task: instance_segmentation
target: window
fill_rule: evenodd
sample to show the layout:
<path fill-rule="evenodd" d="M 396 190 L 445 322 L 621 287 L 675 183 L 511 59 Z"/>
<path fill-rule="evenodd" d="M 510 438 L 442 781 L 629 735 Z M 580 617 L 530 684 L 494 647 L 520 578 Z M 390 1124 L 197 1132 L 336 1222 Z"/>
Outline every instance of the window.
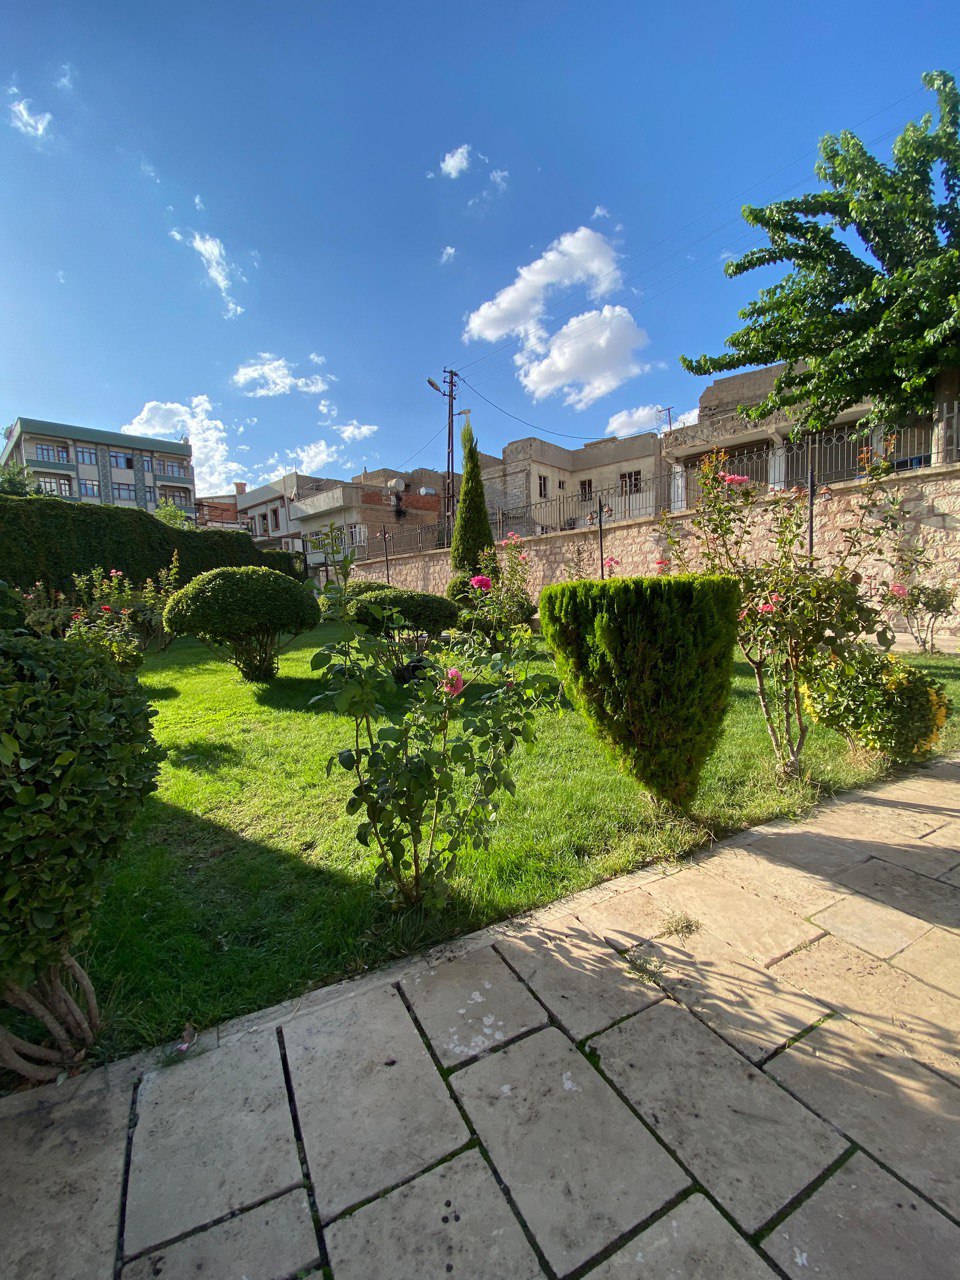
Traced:
<path fill-rule="evenodd" d="M 190 492 L 177 488 L 161 488 L 161 500 L 165 500 L 182 509 L 187 509 L 192 505 Z"/>
<path fill-rule="evenodd" d="M 633 471 L 619 474 L 621 494 L 626 495 L 640 493 L 642 486 L 642 472 L 638 471 Z"/>
<path fill-rule="evenodd" d="M 56 496 L 71 497 L 71 483 L 69 477 L 55 476 L 39 476 L 37 480 L 43 492 Z"/>
<path fill-rule="evenodd" d="M 79 479 L 79 492 L 81 497 L 100 497 L 100 486 L 97 480 Z"/>
<path fill-rule="evenodd" d="M 566 484 L 566 480 L 559 480 L 557 483 L 558 491 L 565 492 Z"/>
<path fill-rule="evenodd" d="M 154 503 L 156 502 L 156 491 L 154 486 L 146 486 L 145 493 L 147 502 Z"/>
<path fill-rule="evenodd" d="M 95 448 L 77 446 L 77 461 L 82 464 L 89 465 L 97 465 L 97 453 Z"/>
<path fill-rule="evenodd" d="M 135 485 L 128 483 L 113 483 L 112 488 L 114 499 L 121 501 L 136 501 Z"/>
<path fill-rule="evenodd" d="M 279 530 L 280 526 L 280 507 L 271 508 L 270 515 L 271 526 L 273 530 Z"/>
<path fill-rule="evenodd" d="M 153 470 L 153 461 L 150 455 L 144 455 L 142 460 L 144 471 L 149 472 Z"/>
<path fill-rule="evenodd" d="M 265 536 L 268 532 L 267 515 L 264 513 L 259 513 L 259 519 L 260 533 Z"/>
<path fill-rule="evenodd" d="M 580 500 L 583 502 L 592 502 L 592 479 L 580 480 Z"/>
<path fill-rule="evenodd" d="M 548 497 L 548 477 L 544 475 L 538 475 L 538 493 L 540 498 L 544 499 Z"/>
<path fill-rule="evenodd" d="M 185 465 L 172 461 L 160 459 L 156 459 L 155 465 L 155 469 L 158 474 L 176 477 L 186 478 L 189 474 L 188 469 Z"/>
<path fill-rule="evenodd" d="M 37 444 L 35 456 L 38 461 L 54 462 L 52 461 L 67 463 L 70 461 L 69 454 L 69 448 L 65 446 L 55 446 L 47 444 Z"/>
<path fill-rule="evenodd" d="M 134 465 L 133 456 L 132 454 L 116 451 L 110 451 L 110 462 L 111 466 L 119 469 L 125 469 L 132 470 Z"/>
<path fill-rule="evenodd" d="M 367 528 L 366 524 L 353 524 L 348 526 L 348 531 L 349 545 L 354 547 L 367 545 Z"/>

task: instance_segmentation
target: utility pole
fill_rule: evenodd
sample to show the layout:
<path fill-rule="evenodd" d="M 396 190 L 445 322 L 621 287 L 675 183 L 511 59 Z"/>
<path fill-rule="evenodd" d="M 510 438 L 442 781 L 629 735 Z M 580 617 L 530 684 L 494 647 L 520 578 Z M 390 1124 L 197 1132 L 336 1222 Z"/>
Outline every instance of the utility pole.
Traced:
<path fill-rule="evenodd" d="M 658 425 L 662 426 L 665 419 L 667 426 L 668 433 L 672 431 L 672 414 L 674 406 L 661 406 L 657 408 L 656 416 Z"/>
<path fill-rule="evenodd" d="M 447 455 L 443 522 L 448 546 L 451 543 L 455 511 L 454 477 L 455 473 L 454 424 L 454 403 L 456 396 L 456 386 L 458 375 L 453 369 L 444 369 L 446 390 L 442 389 L 431 377 L 427 379 L 429 385 L 447 400 L 448 425 L 447 430 Z"/>

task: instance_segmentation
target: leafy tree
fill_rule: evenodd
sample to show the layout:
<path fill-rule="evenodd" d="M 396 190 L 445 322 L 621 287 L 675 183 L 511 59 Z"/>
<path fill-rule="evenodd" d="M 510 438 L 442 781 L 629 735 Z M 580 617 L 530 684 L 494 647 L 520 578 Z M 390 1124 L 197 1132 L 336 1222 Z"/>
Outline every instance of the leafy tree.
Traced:
<path fill-rule="evenodd" d="M 452 569 L 477 574 L 480 568 L 480 553 L 493 546 L 494 541 L 487 511 L 478 449 L 472 428 L 468 421 L 461 433 L 463 457 L 463 476 L 451 545 L 451 565 Z"/>
<path fill-rule="evenodd" d="M 172 502 L 162 497 L 153 514 L 160 521 L 170 527 L 181 529 L 196 529 L 195 524 L 186 513 Z"/>
<path fill-rule="evenodd" d="M 0 467 L 0 495 L 16 497 L 36 496 L 42 493 L 41 488 L 26 465 L 12 458 L 5 464 Z"/>
<path fill-rule="evenodd" d="M 816 174 L 828 189 L 761 207 L 744 206 L 744 220 L 766 232 L 770 245 L 751 250 L 725 267 L 732 278 L 762 267 L 790 263 L 793 269 L 738 314 L 748 323 L 726 340 L 727 354 L 680 359 L 687 371 L 702 375 L 779 362 L 786 363 L 769 395 L 760 404 L 740 409 L 749 418 L 760 419 L 795 405 L 798 425 L 815 430 L 831 425 L 839 412 L 868 398 L 874 402 L 868 420 L 888 423 L 931 410 L 938 373 L 960 363 L 960 98 L 953 75 L 940 71 L 923 74 L 923 85 L 937 95 L 939 120 L 934 128 L 931 114 L 907 125 L 894 143 L 892 166 L 872 155 L 859 137 L 848 131 L 822 138 Z"/>

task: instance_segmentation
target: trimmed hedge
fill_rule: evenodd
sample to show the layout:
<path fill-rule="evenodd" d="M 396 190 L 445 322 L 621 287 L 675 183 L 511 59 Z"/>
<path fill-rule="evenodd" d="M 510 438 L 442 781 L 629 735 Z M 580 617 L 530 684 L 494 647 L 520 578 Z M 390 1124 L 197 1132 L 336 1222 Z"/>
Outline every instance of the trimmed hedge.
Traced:
<path fill-rule="evenodd" d="M 355 619 L 376 633 L 382 629 L 382 619 L 373 615 L 367 606 L 372 604 L 383 610 L 391 609 L 400 614 L 404 624 L 403 629 L 433 637 L 439 636 L 444 630 L 456 626 L 460 611 L 454 602 L 442 596 L 390 587 L 385 587 L 380 590 L 367 592 L 358 601 L 355 608 Z"/>
<path fill-rule="evenodd" d="M 268 548 L 260 551 L 262 565 L 275 570 L 302 582 L 306 580 L 306 573 L 298 566 L 298 557 L 292 552 L 275 548 Z"/>
<path fill-rule="evenodd" d="M 164 625 L 175 635 L 194 635 L 235 665 L 244 679 L 259 682 L 268 680 L 277 674 L 279 654 L 284 646 L 282 636 L 293 637 L 317 625 L 320 618 L 319 606 L 311 588 L 272 569 L 250 566 L 216 569 L 200 575 L 170 598 L 164 612 Z"/>
<path fill-rule="evenodd" d="M 544 588 L 539 601 L 542 632 L 556 655 L 558 668 L 570 695 L 617 758 L 659 798 L 683 806 L 694 796 L 703 767 L 718 738 L 729 699 L 738 626 L 739 588 L 732 578 L 692 575 L 562 583 Z"/>
<path fill-rule="evenodd" d="M 122 673 L 114 662 L 83 647 L 56 640 L 0 636 L 0 901 L 0 977 L 27 984 L 41 971 L 58 962 L 85 931 L 101 893 L 106 873 L 145 795 L 154 789 L 161 753 L 151 734 L 152 708 L 133 675 Z"/>
<path fill-rule="evenodd" d="M 210 529 L 173 529 L 141 509 L 94 505 L 51 498 L 20 498 L 0 496 L 0 572 L 9 583 L 26 591 L 39 581 L 51 589 L 73 591 L 73 574 L 86 573 L 96 567 L 121 570 L 130 580 L 140 583 L 169 566 L 175 549 L 179 554 L 180 576 L 183 583 L 206 571 L 217 567 L 268 564 L 280 569 L 276 556 L 287 557 L 290 576 L 297 576 L 290 553 L 274 552 L 270 561 L 246 532 Z"/>

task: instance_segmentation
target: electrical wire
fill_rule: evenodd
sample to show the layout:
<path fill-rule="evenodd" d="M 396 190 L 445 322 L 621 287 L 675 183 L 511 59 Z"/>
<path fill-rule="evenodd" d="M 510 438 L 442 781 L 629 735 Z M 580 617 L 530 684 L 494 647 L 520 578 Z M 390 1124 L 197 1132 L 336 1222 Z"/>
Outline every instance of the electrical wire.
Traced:
<path fill-rule="evenodd" d="M 589 442 L 601 440 L 606 437 L 593 435 L 585 437 L 554 431 L 535 425 L 505 409 L 491 400 L 469 382 L 462 375 L 458 375 L 461 382 L 488 404 L 502 414 L 535 431 L 581 442 Z"/>

